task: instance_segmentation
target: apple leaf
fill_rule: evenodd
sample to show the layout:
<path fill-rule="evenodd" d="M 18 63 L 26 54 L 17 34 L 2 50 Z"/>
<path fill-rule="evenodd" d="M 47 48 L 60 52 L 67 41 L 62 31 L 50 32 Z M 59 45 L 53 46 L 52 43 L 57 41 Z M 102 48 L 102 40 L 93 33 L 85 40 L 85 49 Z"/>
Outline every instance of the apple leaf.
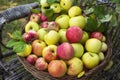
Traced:
<path fill-rule="evenodd" d="M 41 10 L 39 9 L 31 9 L 30 11 L 33 13 L 39 14 Z"/>
<path fill-rule="evenodd" d="M 116 4 L 116 9 L 115 9 L 118 14 L 120 14 L 120 4 Z"/>
<path fill-rule="evenodd" d="M 49 4 L 52 4 L 56 2 L 59 2 L 59 0 L 47 0 L 48 5 Z"/>
<path fill-rule="evenodd" d="M 53 16 L 54 12 L 53 9 L 46 9 L 44 13 L 44 15 L 48 17 L 48 19 L 51 19 L 54 15 Z"/>
<path fill-rule="evenodd" d="M 12 34 L 14 39 L 21 40 L 23 40 L 22 33 L 23 32 L 18 31 L 14 31 L 16 32 L 12 32 L 14 33 Z"/>
<path fill-rule="evenodd" d="M 13 47 L 17 41 L 17 40 L 12 39 L 12 40 L 9 41 L 6 46 L 9 47 Z"/>
<path fill-rule="evenodd" d="M 108 15 L 106 15 L 101 19 L 100 20 L 101 23 L 108 22 L 112 19 L 112 15 L 106 14 Z"/>
<path fill-rule="evenodd" d="M 88 8 L 90 9 L 84 10 L 84 13 L 87 15 L 93 13 L 94 9 L 92 8 Z"/>

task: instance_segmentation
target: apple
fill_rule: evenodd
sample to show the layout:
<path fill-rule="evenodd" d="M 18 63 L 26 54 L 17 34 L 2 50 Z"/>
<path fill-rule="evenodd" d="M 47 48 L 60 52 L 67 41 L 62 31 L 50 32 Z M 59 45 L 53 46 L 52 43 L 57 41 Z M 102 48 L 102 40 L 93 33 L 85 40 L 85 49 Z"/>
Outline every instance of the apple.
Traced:
<path fill-rule="evenodd" d="M 102 42 L 101 52 L 102 51 L 103 52 L 107 51 L 107 44 L 104 42 Z"/>
<path fill-rule="evenodd" d="M 73 0 L 60 0 L 60 4 L 61 6 L 64 10 L 68 10 L 73 4 Z"/>
<path fill-rule="evenodd" d="M 60 37 L 59 33 L 53 30 L 51 30 L 44 36 L 44 40 L 48 45 L 57 44 L 60 38 Z"/>
<path fill-rule="evenodd" d="M 33 21 L 29 21 L 26 25 L 25 28 L 25 32 L 28 32 L 30 30 L 38 31 L 40 27 L 39 27 L 38 23 L 37 23 Z"/>
<path fill-rule="evenodd" d="M 70 19 L 68 15 L 64 14 L 63 14 L 59 16 L 55 19 L 55 23 L 56 21 L 59 25 L 61 29 L 67 29 L 69 26 L 69 19 Z"/>
<path fill-rule="evenodd" d="M 70 43 L 66 42 L 65 42 L 61 44 L 57 47 L 57 53 L 58 57 L 64 60 L 68 60 L 74 57 L 74 49 Z"/>
<path fill-rule="evenodd" d="M 67 61 L 68 67 L 68 69 L 67 74 L 73 76 L 77 75 L 78 74 L 83 71 L 83 64 L 82 60 L 76 57 L 73 57 L 73 58 Z"/>
<path fill-rule="evenodd" d="M 24 50 L 22 52 L 16 53 L 17 55 L 22 57 L 26 57 L 31 54 L 32 50 L 32 46 L 30 44 L 26 44 L 26 46 Z"/>
<path fill-rule="evenodd" d="M 48 32 L 46 28 L 42 28 L 37 31 L 37 32 L 39 39 L 40 40 L 44 41 L 44 37 Z"/>
<path fill-rule="evenodd" d="M 84 29 L 84 28 L 86 24 L 86 20 L 84 16 L 80 15 L 81 16 L 77 16 L 70 18 L 69 23 L 70 26 L 78 26 L 82 29 Z"/>
<path fill-rule="evenodd" d="M 102 40 L 104 43 L 106 40 L 106 36 L 104 34 Z"/>
<path fill-rule="evenodd" d="M 84 52 L 84 48 L 82 44 L 78 43 L 73 43 L 71 44 L 74 49 L 74 57 L 82 58 L 80 57 L 82 56 Z"/>
<path fill-rule="evenodd" d="M 39 57 L 36 61 L 35 66 L 38 70 L 46 70 L 48 68 L 48 64 L 43 57 Z"/>
<path fill-rule="evenodd" d="M 41 27 L 44 28 L 48 28 L 48 26 L 49 22 L 47 21 L 45 21 L 41 23 Z"/>
<path fill-rule="evenodd" d="M 59 30 L 60 40 L 59 39 L 60 43 L 64 42 L 68 42 L 67 38 L 66 37 L 66 33 L 67 29 L 61 29 Z"/>
<path fill-rule="evenodd" d="M 83 31 L 83 36 L 81 40 L 80 39 L 80 43 L 85 44 L 85 43 L 89 38 L 89 34 L 85 31 Z"/>
<path fill-rule="evenodd" d="M 104 53 L 103 52 L 99 52 L 98 54 L 100 61 L 103 61 L 105 57 Z"/>
<path fill-rule="evenodd" d="M 72 6 L 68 11 L 68 15 L 71 17 L 73 17 L 81 15 L 82 11 L 82 9 L 78 6 Z"/>
<path fill-rule="evenodd" d="M 26 59 L 27 61 L 28 62 L 33 65 L 34 65 L 38 57 L 34 54 L 29 54 L 31 55 L 28 55 Z"/>
<path fill-rule="evenodd" d="M 46 46 L 45 42 L 40 40 L 34 40 L 32 43 L 32 51 L 35 55 L 40 56 L 42 55 L 42 52 L 43 50 Z"/>
<path fill-rule="evenodd" d="M 83 57 L 82 55 L 82 60 L 84 65 L 87 69 L 91 69 L 95 67 L 99 64 L 100 60 L 98 54 L 90 52 L 85 52 L 87 53 L 84 53 Z"/>
<path fill-rule="evenodd" d="M 59 24 L 54 21 L 50 21 L 52 22 L 49 22 L 47 30 L 48 29 L 49 30 L 53 30 L 58 31 L 59 29 Z"/>
<path fill-rule="evenodd" d="M 53 60 L 49 63 L 48 67 L 48 71 L 51 76 L 59 78 L 65 75 L 67 71 L 67 67 L 66 63 L 62 60 Z"/>
<path fill-rule="evenodd" d="M 95 38 L 91 38 L 87 40 L 85 44 L 85 49 L 90 52 L 97 53 L 99 53 L 101 51 L 102 43 L 101 41 Z"/>
<path fill-rule="evenodd" d="M 53 60 L 57 59 L 57 55 L 56 51 L 57 47 L 56 45 L 50 45 L 46 47 L 45 47 L 42 52 L 42 55 L 44 59 L 48 62 L 52 61 Z"/>
<path fill-rule="evenodd" d="M 51 4 L 50 8 L 53 9 L 54 13 L 60 13 L 61 11 L 61 7 L 59 3 L 54 3 L 52 4 Z"/>
<path fill-rule="evenodd" d="M 66 37 L 69 42 L 74 43 L 78 42 L 82 39 L 83 33 L 82 29 L 80 27 L 76 26 L 71 26 L 73 27 L 68 28 L 66 32 Z"/>
<path fill-rule="evenodd" d="M 31 37 L 32 36 L 28 35 L 28 33 L 23 33 L 23 39 L 26 40 L 24 41 L 29 43 L 31 41 Z"/>
<path fill-rule="evenodd" d="M 103 38 L 103 34 L 100 32 L 95 31 L 97 32 L 92 32 L 90 36 L 91 38 L 95 38 L 100 40 L 101 42 Z"/>
<path fill-rule="evenodd" d="M 40 16 L 39 15 L 34 13 L 34 15 L 33 13 L 30 17 L 30 21 L 33 21 L 37 23 L 40 21 Z"/>
<path fill-rule="evenodd" d="M 48 7 L 49 5 L 47 2 L 47 0 L 38 0 L 40 1 L 40 5 L 43 7 Z"/>

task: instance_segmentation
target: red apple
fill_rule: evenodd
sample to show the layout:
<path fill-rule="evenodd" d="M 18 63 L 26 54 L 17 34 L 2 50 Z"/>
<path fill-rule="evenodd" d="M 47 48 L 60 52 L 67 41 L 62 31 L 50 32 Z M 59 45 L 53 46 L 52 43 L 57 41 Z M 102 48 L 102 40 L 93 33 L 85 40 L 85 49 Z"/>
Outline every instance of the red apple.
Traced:
<path fill-rule="evenodd" d="M 74 49 L 70 43 L 66 42 L 65 42 L 61 44 L 57 47 L 57 54 L 59 58 L 66 60 L 68 60 L 74 57 Z"/>
<path fill-rule="evenodd" d="M 68 28 L 66 33 L 66 37 L 68 41 L 74 43 L 78 42 L 82 39 L 83 33 L 82 29 L 80 27 L 74 26 L 69 28 Z"/>
<path fill-rule="evenodd" d="M 30 17 L 30 21 L 33 21 L 38 23 L 40 20 L 40 16 L 37 14 L 32 14 Z"/>
<path fill-rule="evenodd" d="M 41 27 L 44 28 L 48 28 L 49 21 L 48 23 L 48 21 L 44 21 L 43 23 L 42 21 Z"/>
<path fill-rule="evenodd" d="M 48 66 L 48 64 L 43 57 L 39 57 L 36 61 L 35 66 L 38 70 L 46 70 Z"/>
<path fill-rule="evenodd" d="M 31 40 L 31 36 L 29 35 L 27 34 L 29 33 L 24 33 L 23 35 L 23 39 L 27 42 L 29 42 Z"/>
<path fill-rule="evenodd" d="M 53 30 L 58 31 L 59 30 L 59 26 L 58 23 L 54 22 L 56 21 L 51 21 L 50 23 L 49 21 L 48 30 Z"/>
<path fill-rule="evenodd" d="M 48 19 L 48 17 L 43 14 L 45 13 L 40 13 L 42 14 L 39 14 L 42 21 L 47 21 Z"/>
<path fill-rule="evenodd" d="M 50 45 L 46 47 L 43 49 L 42 55 L 44 59 L 48 62 L 52 61 L 53 60 L 57 59 L 57 55 L 56 52 L 57 46 L 55 45 Z"/>
<path fill-rule="evenodd" d="M 49 63 L 48 67 L 48 71 L 51 76 L 56 77 L 60 77 L 64 76 L 67 71 L 67 67 L 66 63 L 62 60 L 53 60 Z"/>
<path fill-rule="evenodd" d="M 29 30 L 28 33 L 29 36 L 30 34 L 31 40 L 32 41 L 36 39 L 38 39 L 38 35 L 36 31 L 32 30 Z"/>
<path fill-rule="evenodd" d="M 30 56 L 27 56 L 26 60 L 31 64 L 34 65 L 38 57 L 36 55 L 32 54 L 28 55 Z"/>
<path fill-rule="evenodd" d="M 46 46 L 45 42 L 44 42 L 40 40 L 34 40 L 32 43 L 32 50 L 35 55 L 40 56 L 42 55 L 42 52 L 43 50 Z"/>
<path fill-rule="evenodd" d="M 100 32 L 92 32 L 90 36 L 91 38 L 95 38 L 100 40 L 101 42 L 103 38 L 103 34 Z"/>

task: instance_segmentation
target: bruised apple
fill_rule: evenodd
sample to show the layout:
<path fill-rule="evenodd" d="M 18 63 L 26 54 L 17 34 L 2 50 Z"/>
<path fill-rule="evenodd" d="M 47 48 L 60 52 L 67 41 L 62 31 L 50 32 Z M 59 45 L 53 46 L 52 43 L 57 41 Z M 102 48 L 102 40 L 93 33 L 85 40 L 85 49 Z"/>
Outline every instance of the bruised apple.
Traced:
<path fill-rule="evenodd" d="M 31 64 L 34 65 L 38 57 L 34 54 L 29 54 L 31 55 L 27 56 L 26 60 Z"/>

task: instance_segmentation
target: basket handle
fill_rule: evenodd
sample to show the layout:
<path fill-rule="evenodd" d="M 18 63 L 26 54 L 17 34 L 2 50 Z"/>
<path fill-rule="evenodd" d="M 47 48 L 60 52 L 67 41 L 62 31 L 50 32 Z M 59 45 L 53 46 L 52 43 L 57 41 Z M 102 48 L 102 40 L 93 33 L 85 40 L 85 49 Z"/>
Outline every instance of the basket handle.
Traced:
<path fill-rule="evenodd" d="M 8 23 L 14 20 L 18 19 L 23 18 L 29 15 L 31 12 L 30 10 L 31 8 L 35 8 L 39 6 L 39 3 L 38 2 L 30 3 L 30 4 L 20 5 L 20 6 L 16 6 L 16 7 L 10 8 L 0 13 L 0 46 L 3 46 L 5 48 L 10 49 L 8 48 L 3 44 L 3 42 L 2 42 L 2 29 L 3 29 L 5 23 Z M 2 53 L 1 48 L 0 48 L 0 53 Z M 0 55 L 1 55 L 1 54 Z"/>

